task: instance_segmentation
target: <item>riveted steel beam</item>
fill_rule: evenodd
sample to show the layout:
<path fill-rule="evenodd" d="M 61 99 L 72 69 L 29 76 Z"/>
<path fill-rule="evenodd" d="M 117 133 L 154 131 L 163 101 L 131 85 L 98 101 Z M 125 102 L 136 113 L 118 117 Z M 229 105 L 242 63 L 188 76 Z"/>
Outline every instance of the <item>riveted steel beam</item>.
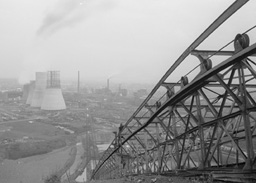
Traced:
<path fill-rule="evenodd" d="M 165 112 L 168 107 L 177 105 L 183 100 L 188 98 L 199 89 L 203 87 L 207 87 L 208 82 L 204 82 L 210 77 L 215 76 L 220 72 L 230 66 L 240 61 L 248 56 L 255 54 L 256 48 L 255 44 L 245 49 L 229 58 L 225 61 L 199 76 L 183 88 L 168 99 L 154 110 L 148 119 L 138 118 L 138 114 L 146 110 L 148 102 L 159 88 L 160 86 L 164 85 L 165 81 L 187 56 L 201 44 L 206 38 L 235 12 L 248 1 L 246 0 L 242 0 L 240 1 L 236 1 L 212 23 L 181 55 L 174 63 L 164 75 L 143 102 L 124 126 L 120 133 L 127 128 L 129 128 L 129 124 L 135 119 L 139 125 L 134 126 L 135 130 L 130 130 L 131 133 L 124 137 L 121 142 L 112 148 L 108 148 L 108 149 L 93 173 L 92 178 L 94 177 L 101 168 L 120 149 L 123 149 L 122 145 L 129 142 L 133 138 L 140 132 L 145 129 L 156 119 L 163 114 L 167 118 L 172 116 Z M 196 126 L 191 128 L 185 128 L 185 132 L 175 136 L 178 146 L 183 145 L 183 151 L 180 155 L 182 159 L 183 153 L 187 155 L 183 163 L 176 159 L 175 161 L 182 165 L 189 163 L 189 158 L 193 163 L 195 167 L 196 164 L 191 157 L 196 150 L 192 150 L 194 145 L 188 145 L 185 141 L 188 137 L 184 138 L 187 134 L 191 134 L 194 132 L 202 131 L 200 136 L 204 136 L 203 131 L 205 127 L 210 132 L 216 124 L 220 123 L 221 119 L 231 118 L 241 114 L 242 107 L 237 112 L 233 112 L 223 117 L 218 114 L 216 120 L 211 120 L 208 122 L 203 122 L 199 120 L 200 126 Z M 235 96 L 235 94 L 230 87 L 239 87 L 237 86 L 231 86 L 225 83 L 222 78 L 217 78 L 220 87 L 223 87 L 226 91 L 222 103 L 219 107 L 223 109 L 225 105 L 225 101 L 230 94 L 239 107 L 243 105 L 243 99 L 241 102 L 241 98 Z M 158 146 L 166 147 L 169 141 L 174 140 L 170 137 L 168 141 L 166 138 L 164 143 L 160 142 L 159 132 L 156 138 Z M 161 161 L 159 161 L 158 165 L 154 164 L 154 166 L 160 168 L 157 170 L 161 171 L 162 163 L 164 163 L 167 167 L 167 161 L 163 161 L 164 157 L 161 157 Z M 161 122 L 163 128 L 166 132 L 166 137 L 173 132 L 169 130 L 169 125 L 167 126 Z M 197 98 L 197 111 L 202 109 L 202 107 L 199 98 Z M 229 129 L 224 126 L 221 128 L 227 133 Z M 154 149 L 147 149 L 147 152 L 155 153 Z M 187 127 L 190 122 L 184 118 L 182 122 L 186 121 Z M 196 119 L 191 111 L 188 115 Z M 191 105 L 189 106 L 185 106 L 185 108 L 190 107 L 191 109 L 195 106 Z M 253 108 L 249 109 L 247 107 L 247 111 L 254 110 Z M 212 109 L 217 107 L 216 105 L 212 105 Z M 179 147 L 175 150 L 180 153 Z M 199 150 L 204 150 L 203 145 Z M 162 156 L 165 156 L 165 151 L 163 151 Z M 112 147 L 115 143 L 114 141 L 111 143 Z M 205 154 L 203 159 L 209 155 Z M 218 87 L 216 84 L 211 87 Z M 198 113 L 199 117 L 203 114 Z M 216 159 L 214 156 L 210 155 L 214 159 Z M 208 99 L 208 104 L 212 104 L 209 101 Z M 215 132 L 211 135 L 214 137 Z M 183 118 L 181 115 L 177 117 Z M 219 135 L 220 139 L 223 135 Z M 138 163 L 136 168 L 139 168 Z M 231 108 L 234 109 L 235 105 Z M 151 133 L 149 130 L 148 135 Z M 202 137 L 203 140 L 206 137 Z M 245 86 L 248 88 L 249 85 Z M 147 116 L 144 115 L 140 117 Z M 186 149 L 188 147 L 191 149 Z M 128 151 L 124 153 L 129 153 Z"/>
<path fill-rule="evenodd" d="M 205 56 L 207 57 L 212 55 L 221 56 L 231 56 L 235 54 L 235 52 L 233 51 L 225 51 L 209 50 L 195 50 L 197 49 L 191 51 L 191 55 L 196 55 L 194 56 L 198 55 Z M 256 56 L 256 54 L 252 54 L 251 56 Z"/>

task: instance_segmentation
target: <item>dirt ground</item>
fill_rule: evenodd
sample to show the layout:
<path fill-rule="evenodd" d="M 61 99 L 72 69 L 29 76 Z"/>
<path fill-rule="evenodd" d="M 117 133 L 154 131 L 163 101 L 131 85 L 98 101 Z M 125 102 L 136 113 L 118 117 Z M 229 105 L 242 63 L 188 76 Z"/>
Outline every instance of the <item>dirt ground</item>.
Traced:
<path fill-rule="evenodd" d="M 136 177 L 132 177 L 119 179 L 105 180 L 93 180 L 85 183 L 197 183 L 197 181 L 191 180 L 192 181 L 179 177 L 174 177 L 156 176 L 140 176 Z"/>
<path fill-rule="evenodd" d="M 16 160 L 6 160 L 8 159 L 3 160 L 0 164 L 0 183 L 44 183 L 43 178 L 54 172 L 64 166 L 65 163 L 70 156 L 69 154 L 71 149 L 71 147 L 63 147 L 65 148 L 58 149 L 46 154 L 28 157 L 29 158 L 24 158 Z"/>

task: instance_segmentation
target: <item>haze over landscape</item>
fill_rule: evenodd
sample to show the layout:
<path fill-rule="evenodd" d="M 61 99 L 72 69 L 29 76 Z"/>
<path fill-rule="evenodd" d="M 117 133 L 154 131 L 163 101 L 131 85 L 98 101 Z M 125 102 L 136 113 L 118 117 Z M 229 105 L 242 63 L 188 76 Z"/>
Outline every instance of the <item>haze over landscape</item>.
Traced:
<path fill-rule="evenodd" d="M 255 172 L 256 116 L 256 67 L 255 54 L 256 46 L 255 1 L 213 0 L 176 1 L 164 0 L 0 0 L 0 183 L 86 183 L 110 183 L 167 182 L 184 183 L 207 182 L 212 183 L 216 180 L 235 180 L 242 183 L 248 180 L 256 180 Z"/>
<path fill-rule="evenodd" d="M 115 80 L 119 82 L 133 82 L 156 83 L 163 74 L 172 64 L 189 44 L 222 12 L 234 1 L 228 0 L 206 1 L 202 0 L 194 1 L 142 0 L 48 0 L 0 0 L 0 58 L 2 65 L 0 69 L 0 77 L 9 78 L 18 78 L 21 84 L 34 78 L 34 71 L 46 71 L 51 69 L 60 70 L 62 78 L 76 78 L 77 69 L 81 71 L 81 79 L 91 81 L 105 81 L 107 77 L 115 76 Z M 247 10 L 254 2 L 250 2 L 237 14 L 253 15 L 240 22 L 241 32 L 252 26 L 254 12 Z M 220 46 L 232 39 L 237 32 L 231 33 L 229 28 L 230 35 L 220 36 L 223 42 L 215 46 Z M 233 26 L 234 19 L 229 19 L 228 25 Z M 225 32 L 227 26 L 220 29 Z M 209 38 L 209 42 L 214 41 Z"/>

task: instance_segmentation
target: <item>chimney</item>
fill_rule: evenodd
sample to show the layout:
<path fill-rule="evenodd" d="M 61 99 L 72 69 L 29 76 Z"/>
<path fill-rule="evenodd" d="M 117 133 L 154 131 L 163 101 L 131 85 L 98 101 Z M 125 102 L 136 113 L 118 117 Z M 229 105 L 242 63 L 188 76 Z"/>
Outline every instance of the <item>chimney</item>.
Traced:
<path fill-rule="evenodd" d="M 41 107 L 42 110 L 62 110 L 66 109 L 66 105 L 63 97 L 60 85 L 60 72 L 58 71 L 48 71 L 47 76 L 47 85 L 45 93 Z"/>

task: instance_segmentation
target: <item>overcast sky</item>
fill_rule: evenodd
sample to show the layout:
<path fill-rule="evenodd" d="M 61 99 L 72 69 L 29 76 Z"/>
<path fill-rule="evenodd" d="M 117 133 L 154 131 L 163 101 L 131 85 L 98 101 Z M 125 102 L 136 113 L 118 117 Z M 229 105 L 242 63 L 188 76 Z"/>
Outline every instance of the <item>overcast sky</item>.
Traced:
<path fill-rule="evenodd" d="M 229 0 L 137 0 L 0 0 L 0 77 L 18 78 L 23 83 L 33 79 L 35 71 L 60 70 L 62 78 L 76 78 L 78 69 L 83 80 L 94 81 L 105 81 L 109 76 L 119 82 L 137 82 L 156 83 L 183 51 L 234 1 Z M 221 27 L 220 31 L 216 32 L 216 37 L 212 37 L 203 45 L 205 49 L 217 49 L 225 43 L 233 39 L 236 33 L 243 32 L 255 24 L 256 10 L 256 1 L 247 3 L 239 12 L 237 16 L 228 21 L 226 26 Z M 237 17 L 242 15 L 243 19 Z"/>

